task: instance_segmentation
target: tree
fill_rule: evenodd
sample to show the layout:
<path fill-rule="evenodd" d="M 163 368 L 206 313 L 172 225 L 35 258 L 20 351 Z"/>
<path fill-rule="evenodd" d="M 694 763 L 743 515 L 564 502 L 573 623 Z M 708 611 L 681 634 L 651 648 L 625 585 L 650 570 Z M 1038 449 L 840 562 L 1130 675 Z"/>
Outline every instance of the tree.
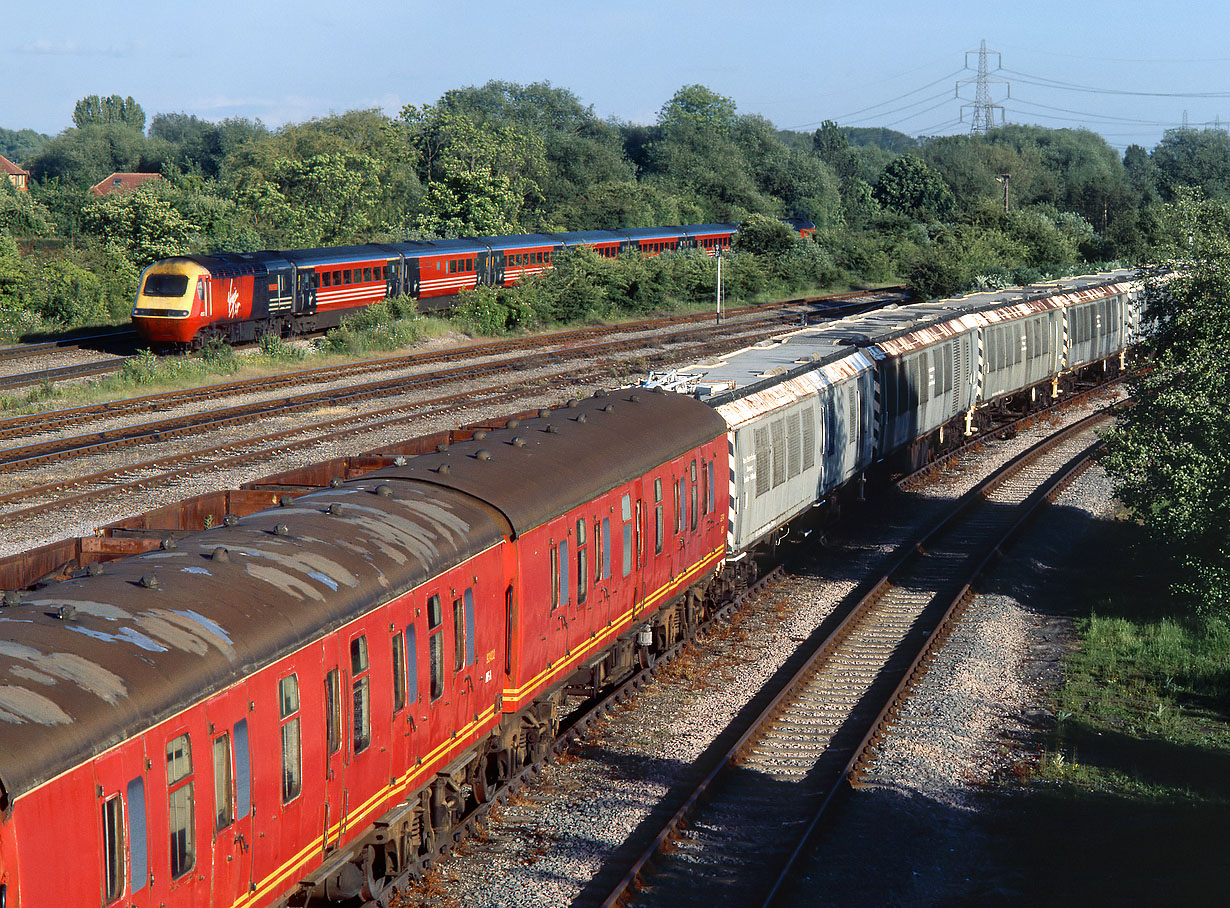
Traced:
<path fill-rule="evenodd" d="M 682 86 L 661 109 L 658 116 L 658 127 L 668 136 L 676 130 L 698 131 L 713 136 L 724 135 L 734 128 L 736 105 L 732 99 L 718 94 L 700 84 Z"/>
<path fill-rule="evenodd" d="M 83 212 L 83 227 L 102 242 L 117 245 L 136 268 L 141 268 L 157 260 L 190 252 L 190 239 L 196 227 L 185 219 L 166 199 L 167 190 L 156 182 L 150 182 L 133 191 L 106 195 L 88 204 Z"/>
<path fill-rule="evenodd" d="M 952 192 L 942 178 L 922 160 L 911 154 L 894 159 L 886 166 L 874 188 L 874 197 L 885 208 L 921 220 L 944 220 L 950 216 L 955 207 L 955 200 Z"/>
<path fill-rule="evenodd" d="M 1152 348 L 1150 367 L 1129 379 L 1136 406 L 1122 413 L 1118 426 L 1108 435 L 1105 464 L 1115 481 L 1117 495 L 1174 558 L 1182 575 L 1175 591 L 1197 611 L 1230 614 L 1230 414 L 1224 402 L 1230 398 L 1230 372 L 1226 367 L 1230 338 L 1230 240 L 1230 203 L 1187 193 L 1166 210 L 1171 257 L 1161 262 L 1146 282 L 1145 302 L 1150 328 L 1144 339 Z"/>
<path fill-rule="evenodd" d="M 1172 129 L 1166 131 L 1161 142 L 1154 149 L 1151 157 L 1156 170 L 1159 185 L 1166 199 L 1170 201 L 1178 199 L 1185 188 L 1200 188 L 1208 198 L 1230 198 L 1230 136 L 1218 129 Z"/>
<path fill-rule="evenodd" d="M 735 238 L 735 246 L 740 250 L 759 255 L 781 256 L 785 254 L 798 242 L 798 238 L 788 225 L 781 220 L 758 214 L 754 214 L 739 225 L 739 231 Z"/>
<path fill-rule="evenodd" d="M 75 106 L 73 117 L 74 124 L 79 130 L 91 125 L 103 125 L 113 123 L 121 123 L 143 132 L 145 128 L 145 114 L 142 108 L 131 96 L 124 98 L 118 95 L 103 98 L 98 95 L 92 95 L 78 101 Z"/>

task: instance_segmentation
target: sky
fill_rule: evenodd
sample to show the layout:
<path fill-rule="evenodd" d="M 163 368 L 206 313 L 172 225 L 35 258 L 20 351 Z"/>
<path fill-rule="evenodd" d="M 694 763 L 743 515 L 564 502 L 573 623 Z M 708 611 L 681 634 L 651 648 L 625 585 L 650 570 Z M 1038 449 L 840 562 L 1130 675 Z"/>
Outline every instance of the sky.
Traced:
<path fill-rule="evenodd" d="M 148 114 L 183 112 L 211 120 L 244 116 L 274 127 L 360 108 L 378 108 L 393 117 L 407 104 L 434 103 L 446 90 L 496 79 L 526 84 L 541 81 L 570 90 L 600 117 L 649 125 L 679 87 L 697 82 L 736 101 L 738 113 L 763 115 L 780 128 L 811 132 L 826 118 L 848 126 L 887 126 L 914 136 L 969 133 L 980 43 L 992 51 L 990 92 L 1007 122 L 1094 129 L 1120 150 L 1134 143 L 1152 149 L 1168 127 L 1230 125 L 1230 5 L 1036 0 L 1032 3 L 868 1 L 863 3 L 702 0 L 498 3 L 479 0 L 338 3 L 334 0 L 212 0 L 208 3 L 178 3 L 173 0 L 45 0 L 10 4 L 0 22 L 0 127 L 57 134 L 70 126 L 75 101 L 90 94 L 133 96 Z"/>

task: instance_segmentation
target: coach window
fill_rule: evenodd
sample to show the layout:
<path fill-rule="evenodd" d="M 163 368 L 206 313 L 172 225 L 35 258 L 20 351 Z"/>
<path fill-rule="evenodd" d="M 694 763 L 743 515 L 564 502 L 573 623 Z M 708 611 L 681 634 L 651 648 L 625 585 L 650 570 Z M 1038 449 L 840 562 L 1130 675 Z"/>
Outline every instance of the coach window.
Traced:
<path fill-rule="evenodd" d="M 128 812 L 130 891 L 134 894 L 144 888 L 148 877 L 148 860 L 145 791 L 143 778 L 139 776 L 128 782 L 126 789 Z"/>
<path fill-rule="evenodd" d="M 462 598 L 455 598 L 452 603 L 454 620 L 454 671 L 460 671 L 464 666 L 465 649 L 466 641 L 466 630 L 464 618 L 463 603 Z"/>
<path fill-rule="evenodd" d="M 691 530 L 696 531 L 698 524 L 698 514 L 697 499 L 698 495 L 697 484 L 697 465 L 695 460 L 691 462 L 690 471 L 690 518 Z"/>
<path fill-rule="evenodd" d="M 601 548 L 602 556 L 600 560 L 601 563 L 602 579 L 609 579 L 611 575 L 611 556 L 610 533 L 610 517 L 602 519 L 601 542 Z"/>
<path fill-rule="evenodd" d="M 444 649 L 442 604 L 438 594 L 433 594 L 428 600 L 429 651 L 430 663 L 430 697 L 433 702 L 441 697 L 443 691 L 444 669 Z"/>
<path fill-rule="evenodd" d="M 463 594 L 464 611 L 465 651 L 465 666 L 471 666 L 476 662 L 475 615 L 473 588 L 466 588 Z"/>
<path fill-rule="evenodd" d="M 234 820 L 234 794 L 230 738 L 230 733 L 224 733 L 213 741 L 213 748 L 214 799 L 215 811 L 215 828 L 218 832 L 230 825 Z"/>
<path fill-rule="evenodd" d="M 322 286 L 327 288 L 332 285 L 332 272 L 322 272 Z"/>
<path fill-rule="evenodd" d="M 326 739 L 328 754 L 337 753 L 341 745 L 341 740 L 340 673 L 335 667 L 326 674 L 325 683 L 325 707 Z"/>
<path fill-rule="evenodd" d="M 553 612 L 559 606 L 560 602 L 559 591 L 560 587 L 559 580 L 559 553 L 553 542 L 549 550 L 551 594 L 551 608 Z"/>
<path fill-rule="evenodd" d="M 716 464 L 715 459 L 711 459 L 709 463 L 707 496 L 708 498 L 707 512 L 713 512 L 716 506 L 715 487 L 715 470 Z"/>
<path fill-rule="evenodd" d="M 632 568 L 633 548 L 632 550 L 633 534 L 630 495 L 624 494 L 621 501 L 622 535 L 622 576 L 626 578 L 630 575 Z"/>
<path fill-rule="evenodd" d="M 371 742 L 370 719 L 370 695 L 369 658 L 366 637 L 360 636 L 353 639 L 350 644 L 353 703 L 353 751 L 357 754 L 367 749 Z"/>
<path fill-rule="evenodd" d="M 352 273 L 350 269 L 343 269 L 341 273 L 342 275 L 344 285 L 350 285 L 352 282 Z"/>
<path fill-rule="evenodd" d="M 171 873 L 172 879 L 177 879 L 188 873 L 195 864 L 194 813 L 193 789 L 194 785 L 189 734 L 184 734 L 171 740 L 166 746 L 166 764 L 168 791 L 168 821 Z"/>
<path fill-rule="evenodd" d="M 662 490 L 661 479 L 655 479 L 654 492 L 655 490 L 655 554 L 661 554 L 663 546 L 664 524 L 663 515 Z"/>
<path fill-rule="evenodd" d="M 405 642 L 401 634 L 395 634 L 392 638 L 393 694 L 393 710 L 394 716 L 406 706 Z"/>
<path fill-rule="evenodd" d="M 608 541 L 601 532 L 601 523 L 595 519 L 593 530 L 595 551 L 594 564 L 595 568 L 594 579 L 595 586 L 603 579 L 603 561 L 609 562 Z"/>
<path fill-rule="evenodd" d="M 586 523 L 583 518 L 576 521 L 577 599 L 577 605 L 583 604 L 587 596 L 587 585 L 588 577 Z"/>
<path fill-rule="evenodd" d="M 407 656 L 407 703 L 413 703 L 418 700 L 417 681 L 417 655 L 415 626 L 412 624 L 407 626 L 405 633 L 405 641 Z"/>
<path fill-rule="evenodd" d="M 118 793 L 102 803 L 102 813 L 104 864 L 104 904 L 108 904 L 119 898 L 124 892 L 125 851 L 124 838 L 123 805 L 121 797 Z"/>
<path fill-rule="evenodd" d="M 569 567 L 568 544 L 566 539 L 558 543 L 559 589 L 558 601 L 561 605 L 568 605 L 570 600 L 569 583 Z"/>
<path fill-rule="evenodd" d="M 300 794 L 302 780 L 301 771 L 301 735 L 297 675 L 291 674 L 279 682 L 279 697 L 281 724 L 280 730 L 282 757 L 282 804 L 288 803 Z"/>
<path fill-rule="evenodd" d="M 373 281 L 372 273 L 372 269 L 369 267 L 364 267 L 363 270 L 363 279 L 364 283 Z"/>

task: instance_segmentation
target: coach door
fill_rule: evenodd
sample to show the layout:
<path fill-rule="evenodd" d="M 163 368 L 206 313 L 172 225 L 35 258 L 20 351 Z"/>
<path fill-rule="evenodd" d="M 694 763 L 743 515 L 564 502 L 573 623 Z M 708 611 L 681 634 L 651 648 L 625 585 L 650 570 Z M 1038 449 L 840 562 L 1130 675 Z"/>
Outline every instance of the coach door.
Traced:
<path fill-rule="evenodd" d="M 339 639 L 335 636 L 328 636 L 323 643 L 323 655 L 325 747 L 325 794 L 321 822 L 321 846 L 322 852 L 340 837 L 346 804 L 345 749 L 343 745 L 343 732 L 346 727 L 345 699 L 343 692 L 342 670 L 339 653 Z"/>
<path fill-rule="evenodd" d="M 149 826 L 145 792 L 145 753 L 139 740 L 101 755 L 94 763 L 96 807 L 92 814 L 100 827 L 102 879 L 102 905 L 117 903 L 139 908 L 150 905 Z M 79 856 L 88 861 L 90 856 Z"/>
<path fill-rule="evenodd" d="M 297 285 L 294 302 L 294 313 L 310 315 L 315 313 L 317 308 L 318 290 L 317 282 L 318 278 L 316 271 L 308 269 L 298 269 L 297 274 Z"/>
<path fill-rule="evenodd" d="M 419 298 L 421 290 L 420 261 L 418 258 L 407 258 L 405 261 L 405 277 L 403 287 L 406 294 L 415 299 Z"/>
<path fill-rule="evenodd" d="M 212 905 L 225 908 L 248 894 L 251 883 L 251 847 L 253 843 L 251 793 L 251 759 L 248 730 L 248 705 L 246 689 L 241 685 L 207 701 L 205 708 L 209 729 L 208 757 L 212 768 L 212 812 L 210 824 L 213 835 L 213 870 Z"/>

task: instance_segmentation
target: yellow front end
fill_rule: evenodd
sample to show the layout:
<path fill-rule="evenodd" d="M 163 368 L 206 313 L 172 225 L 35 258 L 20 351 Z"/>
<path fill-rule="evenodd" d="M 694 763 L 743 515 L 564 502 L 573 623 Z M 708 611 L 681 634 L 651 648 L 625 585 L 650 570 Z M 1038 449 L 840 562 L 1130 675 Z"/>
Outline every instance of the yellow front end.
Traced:
<path fill-rule="evenodd" d="M 209 273 L 205 267 L 189 259 L 169 259 L 154 263 L 142 273 L 138 292 L 132 313 L 132 321 L 139 335 L 145 340 L 158 343 L 189 343 L 203 325 L 202 308 L 195 303 L 206 298 Z"/>

